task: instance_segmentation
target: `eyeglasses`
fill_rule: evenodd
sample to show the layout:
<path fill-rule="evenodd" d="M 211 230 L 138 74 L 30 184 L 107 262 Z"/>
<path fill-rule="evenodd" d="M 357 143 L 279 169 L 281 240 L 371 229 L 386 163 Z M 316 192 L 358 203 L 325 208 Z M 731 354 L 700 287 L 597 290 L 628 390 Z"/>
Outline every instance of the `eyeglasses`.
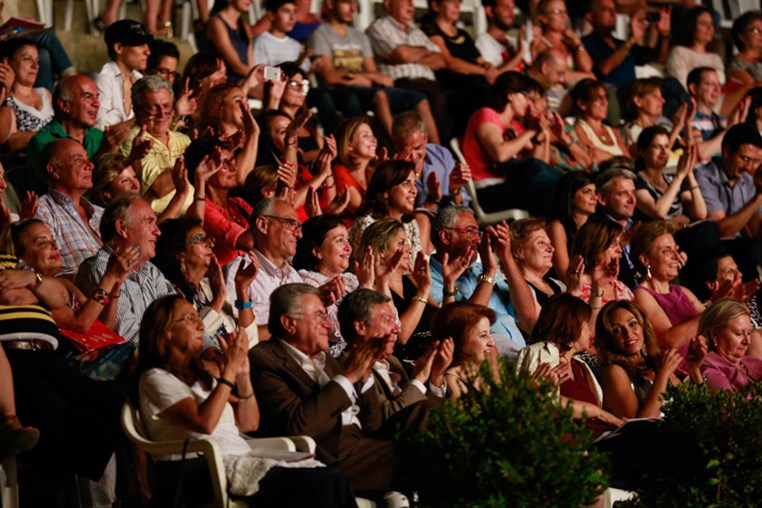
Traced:
<path fill-rule="evenodd" d="M 480 238 L 483 236 L 483 232 L 476 227 L 471 227 L 467 228 L 444 228 L 442 229 L 453 231 L 459 233 L 464 234 L 471 237 L 476 236 Z"/>
<path fill-rule="evenodd" d="M 749 33 L 757 34 L 762 33 L 762 28 L 756 27 L 752 27 L 748 29 L 747 28 L 746 32 Z"/>
<path fill-rule="evenodd" d="M 201 321 L 201 318 L 196 314 L 188 314 L 174 321 L 175 322 L 179 322 L 184 321 L 190 323 L 194 323 L 198 321 Z"/>
<path fill-rule="evenodd" d="M 753 159 L 747 156 L 745 156 L 741 155 L 742 156 L 739 156 L 740 160 L 746 165 L 751 164 L 755 167 L 759 166 L 760 164 L 760 160 L 758 159 Z"/>
<path fill-rule="evenodd" d="M 315 311 L 317 312 L 309 313 L 305 313 L 307 312 L 302 313 L 303 316 L 307 316 L 316 319 L 321 322 L 325 322 L 329 319 L 329 315 L 325 312 L 321 311 Z"/>
<path fill-rule="evenodd" d="M 160 116 L 171 115 L 173 110 L 173 103 L 168 103 L 164 104 L 143 105 L 142 109 L 150 115 L 155 117 Z"/>
<path fill-rule="evenodd" d="M 547 14 L 559 15 L 560 14 L 566 14 L 569 12 L 565 9 L 555 8 L 548 11 Z"/>
<path fill-rule="evenodd" d="M 219 163 L 222 169 L 226 171 L 231 171 L 236 169 L 235 166 L 235 160 L 233 159 L 220 159 Z"/>
<path fill-rule="evenodd" d="M 288 81 L 287 85 L 292 89 L 296 91 L 300 92 L 306 95 L 310 89 L 310 83 L 308 79 L 304 79 L 302 80 L 292 80 Z"/>
<path fill-rule="evenodd" d="M 301 231 L 302 225 L 298 220 L 270 215 L 263 215 L 263 217 L 276 220 L 284 224 L 286 228 L 294 232 Z"/>
<path fill-rule="evenodd" d="M 199 234 L 194 235 L 186 240 L 186 245 L 190 245 L 198 243 L 208 243 L 213 246 L 215 243 L 215 238 L 204 234 Z"/>

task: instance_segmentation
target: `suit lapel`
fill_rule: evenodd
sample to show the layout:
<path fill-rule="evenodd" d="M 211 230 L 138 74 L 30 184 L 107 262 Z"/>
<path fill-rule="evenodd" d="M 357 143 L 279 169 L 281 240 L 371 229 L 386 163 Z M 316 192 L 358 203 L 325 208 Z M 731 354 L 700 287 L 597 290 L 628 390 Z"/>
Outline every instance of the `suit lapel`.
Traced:
<path fill-rule="evenodd" d="M 282 361 L 282 365 L 285 370 L 291 373 L 298 382 L 306 387 L 309 392 L 313 391 L 320 388 L 319 384 L 306 373 L 291 355 L 282 341 L 282 339 L 274 340 L 274 351 L 277 357 Z"/>

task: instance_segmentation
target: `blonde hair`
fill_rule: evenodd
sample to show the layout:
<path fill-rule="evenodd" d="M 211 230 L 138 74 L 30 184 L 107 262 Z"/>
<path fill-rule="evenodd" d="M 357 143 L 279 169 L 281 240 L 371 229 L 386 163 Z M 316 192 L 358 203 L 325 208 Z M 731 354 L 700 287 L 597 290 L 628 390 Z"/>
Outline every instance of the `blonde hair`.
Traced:
<path fill-rule="evenodd" d="M 396 219 L 388 219 L 378 220 L 369 225 L 362 233 L 358 255 L 367 251 L 368 247 L 371 247 L 373 254 L 377 255 L 387 250 L 395 237 L 400 231 L 404 231 L 404 226 L 402 222 Z"/>
<path fill-rule="evenodd" d="M 699 323 L 698 333 L 704 336 L 708 341 L 711 349 L 715 349 L 716 345 L 711 336 L 720 329 L 726 327 L 731 320 L 741 315 L 749 315 L 748 309 L 742 304 L 728 298 L 724 298 L 715 303 L 711 304 L 701 315 Z"/>

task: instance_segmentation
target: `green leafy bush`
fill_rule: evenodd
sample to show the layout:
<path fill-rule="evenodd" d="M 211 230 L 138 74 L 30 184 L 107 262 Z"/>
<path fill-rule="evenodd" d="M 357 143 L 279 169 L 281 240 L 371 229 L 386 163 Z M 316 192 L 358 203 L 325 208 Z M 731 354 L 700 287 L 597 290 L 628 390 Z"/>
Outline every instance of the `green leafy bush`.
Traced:
<path fill-rule="evenodd" d="M 634 501 L 615 506 L 681 508 L 762 507 L 762 387 L 757 383 L 744 392 L 734 393 L 721 390 L 712 391 L 705 385 L 685 385 L 673 388 L 666 395 L 670 402 L 664 406 L 665 417 L 659 428 L 657 444 L 665 455 L 645 476 L 637 489 L 638 498 Z"/>
<path fill-rule="evenodd" d="M 570 411 L 553 404 L 553 388 L 546 384 L 537 387 L 534 382 L 514 373 L 513 369 L 501 363 L 500 379 L 508 381 L 501 384 L 492 380 L 488 366 L 479 374 L 485 379 L 479 392 L 472 387 L 456 402 L 449 401 L 433 410 L 426 431 L 401 436 L 401 456 L 406 481 L 411 489 L 418 492 L 421 507 L 578 507 L 594 501 L 606 486 L 607 459 L 601 453 L 591 451 L 592 435 L 585 427 L 572 421 Z"/>

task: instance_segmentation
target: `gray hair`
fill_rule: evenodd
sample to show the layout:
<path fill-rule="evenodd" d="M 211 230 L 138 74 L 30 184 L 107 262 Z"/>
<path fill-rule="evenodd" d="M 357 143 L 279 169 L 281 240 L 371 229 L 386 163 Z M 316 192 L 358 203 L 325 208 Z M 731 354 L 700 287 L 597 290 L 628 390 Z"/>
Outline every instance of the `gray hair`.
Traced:
<path fill-rule="evenodd" d="M 404 139 L 411 137 L 415 132 L 420 131 L 425 136 L 427 135 L 427 131 L 425 123 L 417 112 L 413 111 L 409 111 L 398 114 L 394 117 L 392 127 L 392 136 Z"/>
<path fill-rule="evenodd" d="M 129 212 L 135 202 L 143 199 L 138 195 L 128 195 L 115 198 L 105 209 L 101 218 L 99 232 L 104 243 L 109 243 L 117 236 L 116 223 L 120 219 L 125 225 L 129 225 L 131 218 Z"/>
<path fill-rule="evenodd" d="M 74 93 L 72 90 L 72 84 L 83 78 L 83 77 L 89 79 L 88 77 L 82 74 L 72 74 L 61 79 L 58 83 L 53 92 L 52 98 L 53 108 L 56 115 L 59 116 L 62 112 L 59 106 L 59 102 L 69 105 L 74 98 Z"/>
<path fill-rule="evenodd" d="M 267 215 L 271 215 L 274 213 L 275 203 L 279 198 L 272 197 L 268 198 L 265 198 L 256 203 L 252 210 L 249 220 L 249 225 L 252 230 L 256 229 L 255 223 L 257 219 L 261 216 Z"/>
<path fill-rule="evenodd" d="M 132 87 L 131 98 L 133 105 L 138 104 L 142 106 L 144 102 L 144 92 L 151 92 L 156 93 L 163 89 L 168 90 L 173 100 L 174 98 L 174 93 L 171 84 L 164 78 L 157 75 L 147 75 L 135 82 Z"/>
<path fill-rule="evenodd" d="M 297 317 L 301 315 L 302 311 L 302 296 L 311 294 L 319 297 L 319 292 L 317 288 L 303 283 L 290 283 L 279 287 L 273 291 L 270 297 L 270 310 L 268 322 L 268 329 L 273 337 L 284 337 L 286 333 L 280 320 L 283 315 L 288 315 Z"/>
<path fill-rule="evenodd" d="M 430 231 L 431 240 L 435 245 L 439 245 L 439 234 L 441 230 L 453 227 L 459 215 L 464 212 L 473 215 L 473 211 L 469 208 L 464 206 L 451 205 L 440 209 L 434 218 L 431 222 Z"/>
<path fill-rule="evenodd" d="M 596 177 L 595 182 L 596 188 L 598 193 L 604 195 L 608 194 L 612 186 L 615 179 L 624 178 L 635 181 L 637 177 L 632 171 L 621 167 L 613 167 L 602 172 Z"/>
<path fill-rule="evenodd" d="M 354 324 L 357 321 L 369 323 L 372 317 L 372 310 L 375 305 L 382 304 L 391 301 L 390 297 L 384 294 L 374 290 L 365 288 L 360 288 L 345 296 L 339 308 L 338 317 L 339 324 L 342 337 L 347 341 L 358 339 Z"/>
<path fill-rule="evenodd" d="M 65 77 L 61 79 L 56 87 L 55 87 L 53 95 L 53 105 L 57 108 L 57 103 L 61 101 L 67 104 L 70 103 L 74 96 L 70 86 L 72 81 L 76 78 L 77 74 L 73 74 Z"/>

